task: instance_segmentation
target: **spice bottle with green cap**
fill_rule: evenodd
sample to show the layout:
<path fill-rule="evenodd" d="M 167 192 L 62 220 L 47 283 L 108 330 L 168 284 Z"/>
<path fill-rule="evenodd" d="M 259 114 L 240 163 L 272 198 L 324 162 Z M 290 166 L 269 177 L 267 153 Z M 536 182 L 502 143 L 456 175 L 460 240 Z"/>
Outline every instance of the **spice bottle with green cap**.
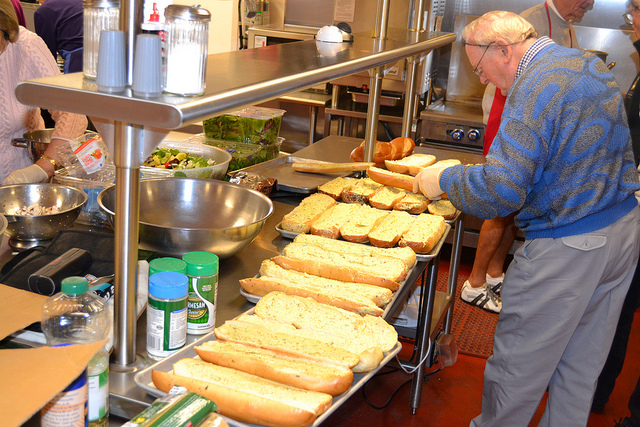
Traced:
<path fill-rule="evenodd" d="M 156 258 L 150 261 L 149 266 L 149 276 L 158 272 L 165 271 L 172 271 L 182 273 L 186 275 L 187 271 L 187 267 L 186 263 L 182 260 L 178 258 L 170 257 L 163 257 L 159 258 Z"/>
<path fill-rule="evenodd" d="M 158 360 L 168 356 L 184 346 L 186 342 L 188 284 L 189 280 L 187 276 L 181 273 L 169 271 L 164 271 L 153 274 L 149 277 L 149 293 L 147 311 L 147 352 L 150 358 Z"/>
<path fill-rule="evenodd" d="M 187 274 L 189 281 L 188 314 L 187 333 L 192 334 L 203 334 L 207 333 L 213 329 L 215 325 L 219 259 L 217 255 L 209 252 L 199 251 L 193 251 L 183 255 L 182 259 L 187 263 Z"/>

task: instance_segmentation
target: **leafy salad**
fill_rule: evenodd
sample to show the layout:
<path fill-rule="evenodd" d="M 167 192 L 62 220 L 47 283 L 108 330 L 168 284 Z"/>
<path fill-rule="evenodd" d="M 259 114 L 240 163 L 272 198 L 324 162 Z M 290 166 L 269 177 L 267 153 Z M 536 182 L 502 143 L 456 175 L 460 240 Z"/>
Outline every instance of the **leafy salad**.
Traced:
<path fill-rule="evenodd" d="M 202 157 L 189 155 L 177 149 L 167 148 L 162 148 L 158 147 L 153 152 L 142 165 L 145 166 L 168 169 L 192 169 L 210 166 L 215 164 L 215 160 L 211 159 L 206 160 Z"/>

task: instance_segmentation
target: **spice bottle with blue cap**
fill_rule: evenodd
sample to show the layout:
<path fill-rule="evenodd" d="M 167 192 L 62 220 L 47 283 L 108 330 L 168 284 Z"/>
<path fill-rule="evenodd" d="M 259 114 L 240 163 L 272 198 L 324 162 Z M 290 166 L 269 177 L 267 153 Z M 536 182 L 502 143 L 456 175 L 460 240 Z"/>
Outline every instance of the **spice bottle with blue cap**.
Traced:
<path fill-rule="evenodd" d="M 182 259 L 187 263 L 187 275 L 189 279 L 188 316 L 187 333 L 192 334 L 203 334 L 207 333 L 213 329 L 215 325 L 219 259 L 218 256 L 212 253 L 203 251 L 193 251 L 183 255 Z"/>
<path fill-rule="evenodd" d="M 186 342 L 187 320 L 187 300 L 189 285 L 189 278 L 184 274 L 171 271 L 165 271 L 152 274 L 149 278 L 149 293 L 147 309 L 147 352 L 150 358 L 158 360 L 170 355 L 184 346 Z"/>

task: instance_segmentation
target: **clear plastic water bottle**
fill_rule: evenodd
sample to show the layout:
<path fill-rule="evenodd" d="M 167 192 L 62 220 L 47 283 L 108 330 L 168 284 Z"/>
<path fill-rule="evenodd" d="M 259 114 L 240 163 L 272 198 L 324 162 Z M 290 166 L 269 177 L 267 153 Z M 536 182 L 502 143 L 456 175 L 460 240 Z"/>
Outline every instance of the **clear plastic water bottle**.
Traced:
<path fill-rule="evenodd" d="M 42 306 L 42 328 L 48 345 L 61 345 L 94 343 L 105 339 L 109 331 L 109 313 L 106 301 L 88 291 L 88 282 L 86 278 L 73 276 L 63 279 L 61 283 L 61 292 L 49 297 Z M 88 420 L 90 426 L 102 426 L 108 424 L 109 403 L 109 362 L 107 349 L 103 346 L 88 363 Z"/>

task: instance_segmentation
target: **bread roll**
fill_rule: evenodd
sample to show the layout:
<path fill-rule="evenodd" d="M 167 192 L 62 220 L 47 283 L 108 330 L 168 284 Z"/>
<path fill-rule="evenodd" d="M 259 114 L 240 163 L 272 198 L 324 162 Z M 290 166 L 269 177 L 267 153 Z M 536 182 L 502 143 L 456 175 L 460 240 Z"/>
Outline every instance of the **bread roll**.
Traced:
<path fill-rule="evenodd" d="M 307 426 L 312 424 L 316 418 L 330 407 L 332 402 L 331 395 L 301 389 L 285 385 L 236 370 L 193 359 L 182 359 L 174 364 L 174 373 L 152 371 L 152 381 L 159 390 L 167 392 L 176 384 L 215 401 L 219 413 L 239 421 L 269 426 Z"/>
<path fill-rule="evenodd" d="M 336 204 L 336 200 L 325 194 L 315 193 L 301 200 L 299 205 L 295 207 L 292 211 L 286 214 L 281 222 L 281 228 L 286 231 L 297 233 L 305 233 L 309 232 L 311 224 L 323 214 L 327 210 Z"/>
<path fill-rule="evenodd" d="M 387 210 L 391 210 L 395 204 L 405 197 L 406 191 L 402 189 L 394 187 L 390 187 L 385 185 L 376 191 L 369 199 L 369 204 L 373 207 L 379 209 Z"/>
<path fill-rule="evenodd" d="M 342 238 L 350 242 L 363 243 L 368 241 L 368 234 L 373 229 L 388 215 L 388 212 L 364 205 L 362 209 L 349 221 L 340 229 L 340 234 Z"/>
<path fill-rule="evenodd" d="M 406 233 L 403 234 L 399 242 L 399 246 L 406 246 L 411 248 L 418 253 L 429 253 L 438 242 L 446 229 L 446 224 L 444 218 L 440 216 L 423 213 L 418 216 Z"/>
<path fill-rule="evenodd" d="M 347 203 L 352 203 L 367 204 L 370 198 L 382 185 L 369 178 L 362 178 L 355 185 L 350 188 L 343 191 L 341 195 L 342 200 Z"/>
<path fill-rule="evenodd" d="M 428 210 L 430 214 L 437 215 L 442 217 L 446 220 L 450 220 L 454 218 L 457 214 L 457 210 L 452 204 L 449 200 L 443 200 L 432 201 L 428 206 Z"/>
<path fill-rule="evenodd" d="M 419 214 L 425 212 L 428 208 L 430 201 L 423 195 L 419 193 L 406 192 L 405 197 L 396 203 L 393 207 L 394 210 L 398 210 L 405 211 L 411 214 Z"/>
<path fill-rule="evenodd" d="M 335 239 L 340 238 L 340 228 L 352 218 L 363 205 L 344 203 L 339 203 L 325 211 L 318 219 L 311 223 L 310 230 L 310 234 L 321 236 L 326 238 Z"/>
<path fill-rule="evenodd" d="M 336 397 L 348 390 L 353 380 L 353 373 L 350 369 L 320 364 L 304 359 L 289 357 L 267 350 L 229 342 L 215 341 L 208 341 L 199 346 L 194 347 L 200 359 L 222 366 L 235 369 L 295 387 L 329 394 Z"/>
<path fill-rule="evenodd" d="M 346 189 L 350 188 L 358 182 L 358 179 L 352 178 L 342 177 L 338 177 L 318 187 L 318 192 L 324 194 L 328 195 L 335 199 L 335 200 L 340 201 L 342 192 Z"/>
<path fill-rule="evenodd" d="M 415 219 L 415 218 L 408 213 L 407 212 L 394 210 L 374 229 L 368 234 L 369 242 L 375 246 L 385 248 L 390 248 L 396 245 L 402 236 L 411 226 Z"/>

